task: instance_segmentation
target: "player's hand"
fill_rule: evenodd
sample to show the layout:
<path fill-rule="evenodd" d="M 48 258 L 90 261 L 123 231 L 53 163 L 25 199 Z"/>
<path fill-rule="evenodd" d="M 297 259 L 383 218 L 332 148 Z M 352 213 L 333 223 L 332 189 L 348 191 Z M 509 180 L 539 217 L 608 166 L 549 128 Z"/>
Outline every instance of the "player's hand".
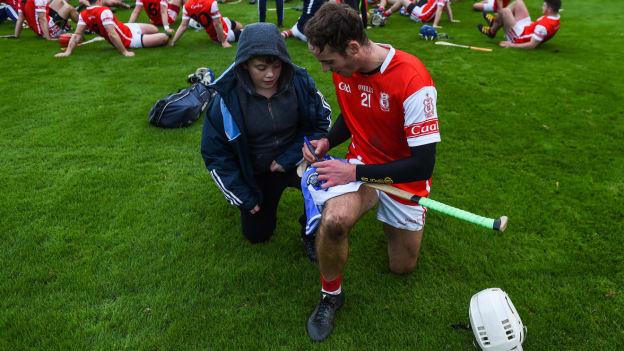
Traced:
<path fill-rule="evenodd" d="M 323 138 L 318 140 L 311 140 L 310 142 L 315 149 L 315 153 L 318 157 L 322 159 L 329 149 L 329 142 L 327 138 Z M 303 156 L 306 161 L 311 164 L 316 162 L 316 157 L 312 154 L 304 142 L 302 149 Z"/>
<path fill-rule="evenodd" d="M 251 208 L 250 212 L 252 215 L 258 213 L 260 211 L 260 207 L 261 206 L 257 205 L 252 209 Z"/>
<path fill-rule="evenodd" d="M 69 56 L 70 55 L 66 52 L 63 52 L 55 54 L 56 59 L 57 58 L 60 58 Z"/>
<path fill-rule="evenodd" d="M 454 19 L 449 20 L 453 23 L 460 23 L 461 21 L 462 20 Z"/>
<path fill-rule="evenodd" d="M 131 51 L 126 51 L 122 54 L 126 57 L 134 57 L 135 55 L 135 53 Z"/>
<path fill-rule="evenodd" d="M 170 35 L 174 34 L 174 30 L 173 28 L 169 28 L 164 31 Z"/>
<path fill-rule="evenodd" d="M 508 41 L 501 41 L 500 43 L 499 41 L 499 46 L 505 48 L 511 47 L 512 45 L 512 43 Z"/>
<path fill-rule="evenodd" d="M 315 167 L 318 174 L 318 181 L 327 181 L 320 186 L 325 189 L 332 186 L 346 184 L 356 180 L 356 165 L 351 164 L 338 160 L 331 160 L 327 161 L 317 162 L 311 166 Z"/>
<path fill-rule="evenodd" d="M 231 45 L 227 40 L 225 41 L 221 44 L 223 48 L 230 48 L 231 46 Z"/>
<path fill-rule="evenodd" d="M 273 160 L 270 166 L 270 171 L 273 172 L 286 172 L 283 166 L 279 164 L 274 160 Z"/>

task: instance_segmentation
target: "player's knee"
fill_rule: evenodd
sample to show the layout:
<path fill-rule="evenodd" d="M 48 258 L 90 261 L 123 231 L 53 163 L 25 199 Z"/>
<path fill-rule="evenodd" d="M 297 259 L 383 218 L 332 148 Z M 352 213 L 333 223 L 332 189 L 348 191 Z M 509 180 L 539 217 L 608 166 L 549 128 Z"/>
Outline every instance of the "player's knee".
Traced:
<path fill-rule="evenodd" d="M 340 241 L 346 237 L 349 229 L 349 227 L 346 223 L 346 218 L 339 214 L 328 213 L 323 215 L 322 220 L 322 224 L 323 228 L 322 232 L 324 236 L 333 241 Z"/>

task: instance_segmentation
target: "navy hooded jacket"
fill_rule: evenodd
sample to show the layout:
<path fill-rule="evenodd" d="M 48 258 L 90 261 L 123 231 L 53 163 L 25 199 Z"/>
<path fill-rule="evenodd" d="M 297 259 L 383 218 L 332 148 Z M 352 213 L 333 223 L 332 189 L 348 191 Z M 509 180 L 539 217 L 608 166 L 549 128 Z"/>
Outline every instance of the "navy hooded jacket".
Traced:
<path fill-rule="evenodd" d="M 201 151 L 205 164 L 216 184 L 230 203 L 244 210 L 250 210 L 256 205 L 262 203 L 262 195 L 254 178 L 251 155 L 239 95 L 243 91 L 237 88 L 241 83 L 237 74 L 238 66 L 254 57 L 262 55 L 272 55 L 277 57 L 292 70 L 290 83 L 296 92 L 296 101 L 279 101 L 279 104 L 289 103 L 296 104 L 298 113 L 297 131 L 295 140 L 274 160 L 288 171 L 293 170 L 303 159 L 301 151 L 304 136 L 314 139 L 325 137 L 332 121 L 330 107 L 316 87 L 306 70 L 293 64 L 290 59 L 284 41 L 275 25 L 266 23 L 256 23 L 246 27 L 242 33 L 238 43 L 235 61 L 211 86 L 217 93 L 212 100 L 206 113 L 202 134 Z M 273 98 L 280 99 L 278 94 Z"/>

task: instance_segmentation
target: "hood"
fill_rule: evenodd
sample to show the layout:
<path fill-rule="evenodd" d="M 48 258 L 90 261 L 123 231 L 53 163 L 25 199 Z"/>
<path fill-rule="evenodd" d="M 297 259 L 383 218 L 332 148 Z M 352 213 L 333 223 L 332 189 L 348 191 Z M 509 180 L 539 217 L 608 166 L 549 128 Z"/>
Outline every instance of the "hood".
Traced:
<path fill-rule="evenodd" d="M 277 56 L 280 60 L 289 65 L 293 65 L 287 50 L 285 42 L 279 31 L 278 27 L 270 23 L 262 22 L 260 23 L 255 23 L 245 26 L 240 36 L 237 46 L 237 50 L 234 65 L 237 66 L 255 56 L 266 55 L 272 55 Z"/>

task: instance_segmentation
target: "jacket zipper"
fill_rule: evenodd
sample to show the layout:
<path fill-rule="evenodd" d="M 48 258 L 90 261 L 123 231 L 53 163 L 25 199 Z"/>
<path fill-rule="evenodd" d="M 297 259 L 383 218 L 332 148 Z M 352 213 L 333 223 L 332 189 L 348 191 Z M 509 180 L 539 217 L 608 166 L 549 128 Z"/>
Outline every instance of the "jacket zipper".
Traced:
<path fill-rule="evenodd" d="M 268 110 L 271 117 L 271 119 L 273 130 L 274 146 L 276 147 L 278 146 L 278 142 L 276 134 L 276 130 L 275 119 L 272 110 L 271 98 L 268 98 Z"/>

